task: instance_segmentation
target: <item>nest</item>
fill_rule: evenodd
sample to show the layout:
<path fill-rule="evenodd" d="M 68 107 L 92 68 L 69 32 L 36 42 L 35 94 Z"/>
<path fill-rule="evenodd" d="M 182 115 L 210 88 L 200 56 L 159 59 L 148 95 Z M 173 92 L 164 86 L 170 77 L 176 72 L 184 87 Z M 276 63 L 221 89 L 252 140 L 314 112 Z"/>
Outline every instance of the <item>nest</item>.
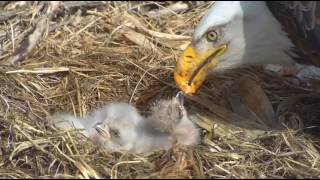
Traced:
<path fill-rule="evenodd" d="M 280 112 L 284 119 L 292 118 L 292 113 L 301 119 L 306 119 L 305 124 L 316 122 L 320 115 L 319 110 L 320 104 L 313 100 L 317 96 L 304 86 L 295 86 L 282 79 L 255 68 L 250 68 L 235 70 L 222 74 L 218 74 L 204 84 L 198 99 L 190 99 L 185 103 L 193 120 L 203 129 L 202 144 L 195 147 L 175 147 L 168 151 L 160 151 L 144 157 L 116 152 L 108 152 L 81 136 L 75 131 L 64 132 L 50 126 L 46 118 L 58 111 L 70 112 L 77 116 L 82 117 L 110 101 L 119 101 L 133 103 L 142 113 L 148 113 L 150 104 L 157 100 L 174 96 L 178 91 L 173 79 L 173 68 L 182 51 L 190 42 L 193 30 L 210 5 L 210 2 L 147 2 L 87 2 L 77 3 L 65 2 L 65 11 L 48 17 L 49 21 L 42 21 L 47 3 L 43 2 L 29 2 L 25 4 L 9 3 L 2 7 L 0 38 L 2 39 L 0 81 L 0 139 L 0 176 L 10 178 L 233 178 L 320 178 L 319 145 L 319 138 L 303 131 L 288 127 L 278 131 L 268 131 L 245 127 L 250 123 L 240 122 L 240 112 L 233 112 L 226 100 L 231 86 L 243 75 L 250 75 L 259 81 L 258 85 L 276 113 Z M 41 32 L 39 38 L 29 39 L 35 29 Z M 26 48 L 24 42 L 35 47 Z M 206 105 L 205 99 L 209 100 L 213 104 Z"/>

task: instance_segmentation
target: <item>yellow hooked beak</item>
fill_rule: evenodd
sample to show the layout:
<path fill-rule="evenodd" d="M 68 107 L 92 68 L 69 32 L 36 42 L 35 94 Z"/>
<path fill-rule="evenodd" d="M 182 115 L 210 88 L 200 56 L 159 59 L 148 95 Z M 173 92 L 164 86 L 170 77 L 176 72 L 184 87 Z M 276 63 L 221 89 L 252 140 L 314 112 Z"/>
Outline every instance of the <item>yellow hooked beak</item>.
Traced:
<path fill-rule="evenodd" d="M 188 95 L 192 95 L 197 92 L 197 91 L 206 79 L 207 75 L 212 68 L 216 67 L 219 63 L 217 57 L 223 54 L 227 50 L 227 45 L 223 45 L 219 47 L 210 49 L 202 54 L 198 54 L 190 44 L 183 52 L 181 57 L 177 63 L 174 70 L 174 78 L 176 83 L 181 91 Z"/>

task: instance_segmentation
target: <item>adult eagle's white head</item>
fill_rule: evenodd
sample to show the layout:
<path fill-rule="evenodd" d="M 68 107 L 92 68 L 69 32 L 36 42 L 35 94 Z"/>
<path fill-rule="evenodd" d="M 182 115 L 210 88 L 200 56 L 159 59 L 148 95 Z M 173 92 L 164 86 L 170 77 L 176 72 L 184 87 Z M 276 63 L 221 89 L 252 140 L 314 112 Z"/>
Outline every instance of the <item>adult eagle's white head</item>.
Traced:
<path fill-rule="evenodd" d="M 207 15 L 203 17 L 193 34 L 191 45 L 185 49 L 180 60 L 177 63 L 174 73 L 175 80 L 179 88 L 187 94 L 192 94 L 196 92 L 203 82 L 209 72 L 218 71 L 239 67 L 245 65 L 283 64 L 293 63 L 294 61 L 290 53 L 291 48 L 295 47 L 282 28 L 282 26 L 273 15 L 264 1 L 216 1 L 208 11 Z"/>

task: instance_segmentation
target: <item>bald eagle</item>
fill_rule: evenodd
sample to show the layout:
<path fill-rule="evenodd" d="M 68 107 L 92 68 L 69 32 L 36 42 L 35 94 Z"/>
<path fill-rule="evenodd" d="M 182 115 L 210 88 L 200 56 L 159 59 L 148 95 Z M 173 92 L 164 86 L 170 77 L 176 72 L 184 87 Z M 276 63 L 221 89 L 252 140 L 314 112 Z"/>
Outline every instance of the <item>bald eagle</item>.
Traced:
<path fill-rule="evenodd" d="M 273 2 L 255 1 L 216 1 L 209 9 L 206 15 L 203 17 L 193 33 L 191 44 L 185 49 L 177 63 L 174 70 L 174 78 L 180 90 L 187 94 L 194 94 L 200 87 L 210 72 L 222 71 L 248 65 L 256 65 L 279 64 L 286 65 L 291 64 L 306 63 L 314 65 L 320 65 L 320 3 L 315 1 L 277 1 Z"/>

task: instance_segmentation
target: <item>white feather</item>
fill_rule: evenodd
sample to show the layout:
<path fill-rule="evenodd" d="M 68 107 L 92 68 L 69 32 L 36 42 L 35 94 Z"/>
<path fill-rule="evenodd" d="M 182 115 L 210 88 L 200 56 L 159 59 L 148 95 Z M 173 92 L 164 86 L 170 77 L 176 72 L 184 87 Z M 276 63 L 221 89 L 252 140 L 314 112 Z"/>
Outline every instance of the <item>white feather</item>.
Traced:
<path fill-rule="evenodd" d="M 291 57 L 296 56 L 290 51 L 294 46 L 283 30 L 280 23 L 275 19 L 264 1 L 216 1 L 208 11 L 207 15 L 203 17 L 203 18 L 195 30 L 193 36 L 193 45 L 198 52 L 201 53 L 213 47 L 219 46 L 220 44 L 227 43 L 228 47 L 227 51 L 219 58 L 220 62 L 217 67 L 212 70 L 217 71 L 239 67 L 245 65 L 287 64 L 295 63 Z M 204 35 L 209 29 L 215 28 L 220 26 L 224 25 L 222 38 L 216 43 L 212 43 L 207 41 Z"/>

